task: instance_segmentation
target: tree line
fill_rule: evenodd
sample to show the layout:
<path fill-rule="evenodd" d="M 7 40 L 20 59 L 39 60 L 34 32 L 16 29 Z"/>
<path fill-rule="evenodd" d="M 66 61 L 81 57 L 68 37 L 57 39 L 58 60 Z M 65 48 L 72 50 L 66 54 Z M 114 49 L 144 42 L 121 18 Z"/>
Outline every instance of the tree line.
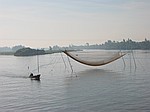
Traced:
<path fill-rule="evenodd" d="M 119 41 L 121 42 L 109 40 L 102 44 L 95 44 L 91 45 L 88 43 L 87 43 L 84 45 L 70 45 L 67 47 L 61 47 L 57 45 L 53 46 L 48 46 L 50 47 L 45 50 L 45 48 L 40 48 L 43 50 L 48 51 L 46 52 L 51 53 L 58 52 L 60 50 L 75 50 L 90 49 L 97 49 L 112 50 L 150 50 L 150 40 L 147 40 L 145 37 L 145 40 L 140 42 L 137 42 L 130 39 L 125 40 L 124 38 L 122 41 Z M 11 47 L 13 48 L 9 47 L 0 47 L 0 51 L 1 53 L 4 52 L 4 53 L 7 52 L 13 52 L 13 53 L 20 49 L 25 48 L 27 47 L 20 45 L 18 45 L 16 46 Z"/>
<path fill-rule="evenodd" d="M 97 44 L 91 45 L 88 43 L 87 43 L 84 45 L 77 46 L 75 45 L 69 45 L 69 47 L 62 47 L 65 49 L 97 49 L 112 50 L 150 50 L 150 41 L 146 39 L 144 41 L 138 42 L 134 41 L 130 39 L 125 40 L 124 38 L 123 40 L 119 42 L 117 41 L 113 41 L 109 40 L 106 42 L 102 44 Z"/>

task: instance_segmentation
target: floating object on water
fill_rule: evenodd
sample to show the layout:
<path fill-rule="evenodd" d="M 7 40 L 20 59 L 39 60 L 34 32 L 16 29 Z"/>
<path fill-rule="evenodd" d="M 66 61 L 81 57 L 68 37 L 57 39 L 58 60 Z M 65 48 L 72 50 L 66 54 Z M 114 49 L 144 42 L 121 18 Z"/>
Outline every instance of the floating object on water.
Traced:
<path fill-rule="evenodd" d="M 39 73 L 39 69 L 40 67 L 39 67 L 39 56 L 37 51 L 37 70 L 38 70 L 38 74 L 37 75 L 33 75 L 33 73 L 30 73 L 29 78 L 31 78 L 32 80 L 40 80 L 40 76 L 42 75 Z M 29 66 L 28 69 L 29 69 Z M 37 50 L 38 51 L 38 50 Z"/>
<path fill-rule="evenodd" d="M 32 72 L 29 77 L 30 78 L 33 80 L 40 80 L 40 76 L 42 76 L 40 74 L 36 75 L 32 75 L 34 74 Z"/>

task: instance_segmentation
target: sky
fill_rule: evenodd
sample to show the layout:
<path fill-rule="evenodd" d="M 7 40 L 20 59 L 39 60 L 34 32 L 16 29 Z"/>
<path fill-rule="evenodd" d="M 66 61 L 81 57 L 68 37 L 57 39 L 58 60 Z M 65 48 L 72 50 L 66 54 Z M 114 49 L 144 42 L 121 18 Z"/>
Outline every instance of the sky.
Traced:
<path fill-rule="evenodd" d="M 57 45 L 61 46 L 76 45 L 84 45 L 85 43 L 94 44 L 100 44 L 105 42 L 108 40 L 122 41 L 123 39 L 127 39 L 129 38 L 136 41 L 141 41 L 145 39 L 145 38 L 150 39 L 150 0 L 0 0 L 0 46 L 7 46 L 22 45 L 34 47 L 47 47 Z"/>

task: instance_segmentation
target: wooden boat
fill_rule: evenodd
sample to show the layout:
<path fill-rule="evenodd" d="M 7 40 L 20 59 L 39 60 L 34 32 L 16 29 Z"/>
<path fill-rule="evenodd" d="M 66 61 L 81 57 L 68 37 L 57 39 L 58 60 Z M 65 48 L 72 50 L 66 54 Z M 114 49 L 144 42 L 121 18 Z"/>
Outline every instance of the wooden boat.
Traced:
<path fill-rule="evenodd" d="M 39 57 L 37 52 L 37 70 L 38 70 L 38 74 L 37 75 L 33 75 L 33 73 L 30 73 L 29 78 L 31 78 L 32 80 L 40 80 L 40 76 L 42 75 L 39 73 Z M 38 52 L 38 51 L 37 51 Z"/>
<path fill-rule="evenodd" d="M 34 74 L 32 72 L 29 77 L 30 78 L 33 80 L 40 80 L 40 76 L 42 76 L 40 74 L 36 75 L 32 75 Z"/>

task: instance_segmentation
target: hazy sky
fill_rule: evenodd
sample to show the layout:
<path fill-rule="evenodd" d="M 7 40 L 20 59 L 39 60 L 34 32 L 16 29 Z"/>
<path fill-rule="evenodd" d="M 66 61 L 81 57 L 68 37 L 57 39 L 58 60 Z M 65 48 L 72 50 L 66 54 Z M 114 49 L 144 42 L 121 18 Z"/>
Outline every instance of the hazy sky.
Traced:
<path fill-rule="evenodd" d="M 119 41 L 123 39 L 127 39 L 130 38 L 136 41 L 140 41 L 146 39 L 144 38 L 150 39 L 150 0 L 0 0 L 0 46 L 11 46 L 21 44 L 26 46 L 37 47 L 47 47 L 51 45 L 60 45 L 60 46 L 72 44 L 84 44 L 88 41 L 90 44 L 97 43 L 102 43 L 108 40 L 115 40 Z"/>

